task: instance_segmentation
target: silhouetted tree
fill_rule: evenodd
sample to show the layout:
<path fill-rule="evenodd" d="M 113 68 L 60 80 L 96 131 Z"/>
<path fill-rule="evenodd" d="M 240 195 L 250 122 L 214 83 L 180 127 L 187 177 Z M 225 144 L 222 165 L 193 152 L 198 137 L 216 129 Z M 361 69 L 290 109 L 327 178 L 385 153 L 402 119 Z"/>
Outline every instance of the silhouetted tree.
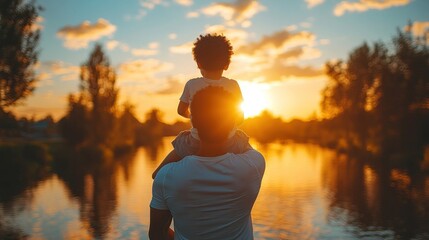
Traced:
<path fill-rule="evenodd" d="M 381 100 L 376 112 L 380 118 L 387 120 L 397 131 L 386 138 L 382 140 L 388 151 L 393 150 L 399 150 L 408 154 L 420 151 L 429 142 L 429 49 L 427 43 L 414 38 L 410 32 L 400 33 L 393 39 L 394 47 L 394 53 L 392 57 L 392 61 L 390 78 L 385 78 L 381 84 L 385 87 L 384 91 L 380 91 L 380 96 Z M 395 105 L 395 109 L 390 111 L 383 110 L 392 106 L 388 105 Z M 387 93 L 386 89 L 390 89 L 391 93 Z M 393 139 L 397 144 L 391 143 Z M 380 125 L 385 122 L 379 122 Z"/>
<path fill-rule="evenodd" d="M 5 109 L 0 108 L 0 137 L 18 136 L 18 135 L 20 128 L 19 124 L 14 115 L 10 112 L 3 110 Z"/>
<path fill-rule="evenodd" d="M 91 141 L 95 144 L 105 144 L 108 142 L 108 138 L 114 125 L 115 118 L 114 113 L 118 92 L 116 85 L 116 75 L 114 70 L 110 65 L 108 58 L 103 51 L 101 45 L 97 44 L 91 53 L 89 58 L 85 63 L 81 65 L 81 75 L 80 73 L 81 82 L 80 86 L 83 97 L 87 100 L 90 111 L 90 125 Z"/>
<path fill-rule="evenodd" d="M 164 129 L 166 125 L 166 124 L 161 121 L 161 112 L 157 109 L 153 109 L 146 113 L 146 119 L 144 123 L 137 129 L 136 142 L 137 145 L 149 145 L 155 142 L 159 142 L 160 140 L 163 136 Z"/>
<path fill-rule="evenodd" d="M 347 140 L 347 148 L 356 148 L 362 150 L 369 150 L 384 156 L 400 152 L 407 154 L 413 152 L 422 152 L 422 147 L 428 142 L 428 138 L 429 84 L 429 53 L 427 44 L 413 38 L 411 33 L 400 32 L 393 38 L 394 48 L 390 51 L 385 43 L 376 43 L 370 48 L 366 43 L 352 51 L 346 63 L 341 61 L 326 64 L 327 74 L 329 78 L 328 84 L 323 92 L 322 109 L 328 115 L 341 120 L 337 128 L 338 133 L 342 131 L 341 138 Z"/>
<path fill-rule="evenodd" d="M 70 94 L 68 100 L 69 102 L 68 111 L 65 117 L 64 117 L 59 121 L 59 125 L 60 131 L 63 137 L 69 144 L 73 146 L 77 146 L 81 144 L 88 138 L 89 132 L 89 125 L 88 127 L 89 118 L 88 109 L 83 103 L 82 97 L 76 97 Z"/>
<path fill-rule="evenodd" d="M 374 95 L 377 88 L 378 81 L 382 73 L 380 70 L 384 66 L 388 66 L 388 63 L 382 61 L 386 57 L 386 49 L 382 43 L 377 43 L 371 48 L 366 43 L 355 49 L 349 56 L 347 63 L 341 61 L 326 64 L 327 74 L 330 78 L 330 82 L 323 92 L 322 109 L 331 116 L 341 116 L 343 120 L 344 135 L 348 148 L 357 148 L 364 149 L 367 144 L 369 120 L 370 121 L 368 113 L 373 110 L 376 100 Z"/>
<path fill-rule="evenodd" d="M 117 120 L 117 124 L 115 136 L 116 142 L 117 140 L 117 145 L 128 146 L 134 146 L 135 144 L 136 134 L 137 128 L 142 125 L 141 124 L 135 116 L 135 106 L 130 103 L 127 102 L 123 104 L 123 110 Z"/>
<path fill-rule="evenodd" d="M 285 135 L 285 123 L 278 117 L 273 116 L 273 114 L 267 110 L 264 110 L 261 114 L 252 118 L 246 119 L 240 128 L 241 128 L 250 136 L 256 139 L 261 142 L 269 142 L 281 138 L 285 138 L 290 137 Z"/>
<path fill-rule="evenodd" d="M 9 106 L 16 104 L 18 100 L 25 98 L 34 90 L 35 76 L 33 68 L 37 61 L 38 55 L 37 47 L 40 33 L 34 26 L 37 18 L 41 9 L 40 7 L 35 6 L 34 2 L 19 0 L 0 0 L 0 92 L 0 107 Z"/>

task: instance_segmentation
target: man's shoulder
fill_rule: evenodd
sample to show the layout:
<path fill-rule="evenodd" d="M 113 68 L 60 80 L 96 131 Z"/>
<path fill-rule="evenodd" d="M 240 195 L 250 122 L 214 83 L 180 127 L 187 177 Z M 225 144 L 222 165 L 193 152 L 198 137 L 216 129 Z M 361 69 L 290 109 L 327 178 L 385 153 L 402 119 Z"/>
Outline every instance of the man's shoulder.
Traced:
<path fill-rule="evenodd" d="M 262 154 L 258 151 L 254 149 L 251 149 L 247 150 L 248 151 L 241 153 L 235 155 L 237 155 L 250 158 L 261 159 L 263 160 L 264 158 Z"/>
<path fill-rule="evenodd" d="M 265 159 L 263 155 L 258 151 L 254 149 L 252 149 L 242 153 L 238 154 L 234 154 L 235 156 L 236 157 L 242 159 L 246 161 L 251 165 L 257 169 L 262 175 L 265 169 Z"/>
<path fill-rule="evenodd" d="M 167 164 L 160 169 L 156 175 L 155 179 L 154 177 L 154 182 L 163 183 L 166 176 L 170 170 L 172 166 L 171 167 L 171 163 L 170 163 L 168 164 Z"/>
<path fill-rule="evenodd" d="M 186 170 L 187 169 L 185 165 L 186 165 L 188 161 L 193 161 L 191 160 L 195 159 L 195 156 L 187 156 L 180 160 L 181 161 L 169 163 L 162 167 L 157 174 L 155 179 L 153 180 L 157 181 L 161 181 L 163 182 L 167 176 L 168 174 L 169 176 L 171 172 L 175 172 L 174 173 L 170 175 L 177 176 L 178 171 Z"/>

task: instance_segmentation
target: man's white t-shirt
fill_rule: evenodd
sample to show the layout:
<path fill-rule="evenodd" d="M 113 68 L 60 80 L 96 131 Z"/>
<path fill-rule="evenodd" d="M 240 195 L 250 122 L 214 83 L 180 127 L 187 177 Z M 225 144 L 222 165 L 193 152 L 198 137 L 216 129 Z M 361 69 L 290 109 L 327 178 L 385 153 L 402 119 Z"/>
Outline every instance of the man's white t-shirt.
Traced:
<path fill-rule="evenodd" d="M 219 86 L 223 88 L 239 98 L 242 102 L 243 99 L 241 91 L 237 81 L 223 77 L 218 80 L 214 80 L 202 77 L 196 78 L 190 80 L 186 83 L 182 94 L 179 100 L 190 105 L 195 94 L 195 93 L 204 88 L 210 86 Z M 199 140 L 198 133 L 197 129 L 191 127 L 191 134 L 194 138 Z M 234 131 L 229 135 L 233 135 Z"/>
<path fill-rule="evenodd" d="M 170 211 L 174 220 L 175 239 L 253 239 L 253 230 L 251 216 L 251 210 L 258 194 L 265 168 L 265 161 L 262 155 L 255 150 L 250 150 L 242 154 L 227 153 L 216 157 L 202 157 L 193 155 L 185 157 L 181 161 L 165 165 L 158 173 L 153 182 L 151 208 Z"/>

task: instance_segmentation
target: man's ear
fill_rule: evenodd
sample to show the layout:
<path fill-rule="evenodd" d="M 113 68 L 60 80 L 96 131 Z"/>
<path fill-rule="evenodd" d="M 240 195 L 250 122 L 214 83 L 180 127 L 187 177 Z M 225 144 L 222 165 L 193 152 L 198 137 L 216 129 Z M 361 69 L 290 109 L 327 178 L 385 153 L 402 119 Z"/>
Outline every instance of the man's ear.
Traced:
<path fill-rule="evenodd" d="M 201 67 L 200 63 L 197 62 L 197 65 L 200 70 L 201 68 Z"/>

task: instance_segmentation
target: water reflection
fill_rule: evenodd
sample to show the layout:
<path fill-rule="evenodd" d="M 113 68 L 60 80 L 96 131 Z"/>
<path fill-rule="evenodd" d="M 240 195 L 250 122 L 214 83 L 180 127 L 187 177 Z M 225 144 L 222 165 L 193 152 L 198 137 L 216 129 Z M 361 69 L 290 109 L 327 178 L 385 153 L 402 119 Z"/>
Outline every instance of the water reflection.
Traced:
<path fill-rule="evenodd" d="M 79 209 L 80 219 L 83 225 L 88 227 L 95 238 L 100 238 L 107 234 L 110 228 L 110 221 L 115 211 L 117 203 L 117 199 L 116 162 L 117 161 L 100 164 L 91 164 L 87 163 L 75 164 L 69 164 L 57 172 L 59 177 L 63 181 L 68 192 L 71 197 L 79 203 Z"/>
<path fill-rule="evenodd" d="M 287 143 L 271 143 L 262 145 L 255 142 L 253 145 L 264 154 L 267 160 L 267 166 L 260 194 L 255 204 L 253 215 L 256 239 L 352 239 L 357 238 L 424 239 L 429 237 L 429 177 L 416 174 L 412 174 L 398 170 L 383 170 L 314 145 Z M 94 162 L 76 159 L 62 160 L 56 163 L 52 171 L 47 171 L 37 174 L 23 171 L 26 176 L 9 174 L 0 177 L 0 238 L 8 237 L 14 239 L 21 238 L 26 235 L 31 238 L 50 239 L 146 239 L 149 221 L 149 203 L 151 196 L 151 173 L 171 148 L 168 137 L 161 143 L 139 149 L 132 154 L 112 161 Z"/>
<path fill-rule="evenodd" d="M 358 237 L 372 236 L 387 237 L 393 237 L 396 239 L 410 239 L 414 238 L 425 239 L 429 237 L 428 231 L 429 227 L 429 196 L 428 191 L 429 187 L 428 182 L 429 178 L 416 174 L 411 174 L 398 170 L 390 170 L 371 167 L 361 161 L 340 156 L 339 157 L 326 159 L 322 172 L 322 182 L 324 187 L 329 191 L 330 209 L 328 219 L 333 222 L 338 221 L 338 216 L 344 216 L 347 223 L 353 226 L 350 230 Z"/>

